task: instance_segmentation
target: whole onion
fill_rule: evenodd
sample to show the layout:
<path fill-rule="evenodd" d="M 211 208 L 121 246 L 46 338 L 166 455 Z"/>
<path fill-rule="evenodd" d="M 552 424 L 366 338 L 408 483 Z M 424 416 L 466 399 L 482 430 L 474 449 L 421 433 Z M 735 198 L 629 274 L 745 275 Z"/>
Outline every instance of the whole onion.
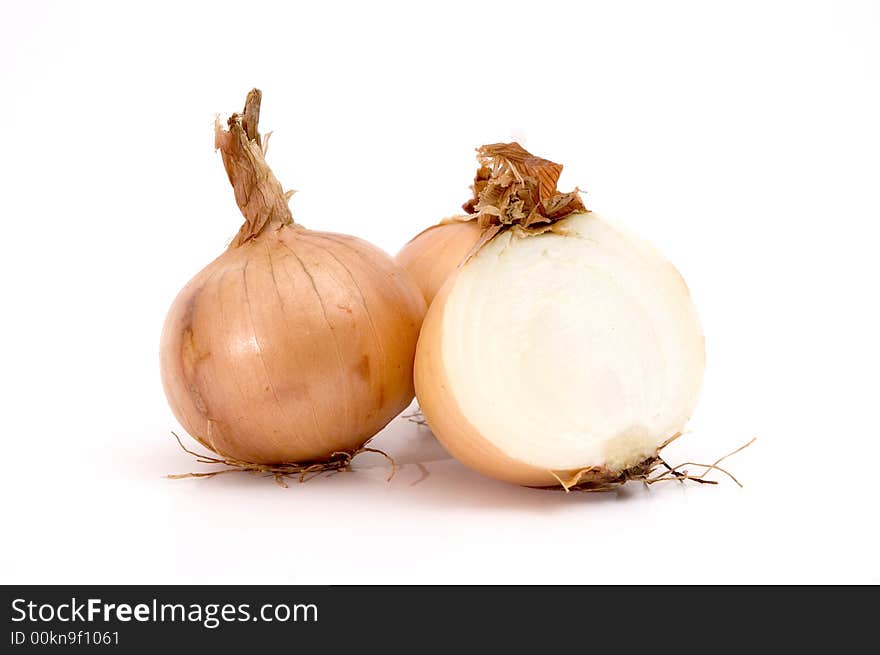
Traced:
<path fill-rule="evenodd" d="M 223 458 L 250 463 L 320 462 L 341 451 L 356 451 L 411 402 L 413 395 L 413 359 L 425 305 L 416 283 L 387 254 L 360 239 L 347 235 L 309 230 L 293 222 L 285 193 L 265 162 L 263 142 L 257 129 L 261 95 L 256 89 L 249 94 L 243 113 L 231 115 L 226 130 L 217 120 L 214 137 L 245 222 L 227 249 L 189 282 L 174 301 L 167 316 L 161 340 L 161 373 L 166 395 L 174 414 L 190 435 Z"/>

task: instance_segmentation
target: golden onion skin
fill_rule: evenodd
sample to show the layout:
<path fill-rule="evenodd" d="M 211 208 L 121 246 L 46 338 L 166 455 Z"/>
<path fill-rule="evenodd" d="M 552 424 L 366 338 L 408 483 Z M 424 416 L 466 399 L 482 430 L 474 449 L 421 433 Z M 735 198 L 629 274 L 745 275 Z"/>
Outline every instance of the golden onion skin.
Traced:
<path fill-rule="evenodd" d="M 444 283 L 472 250 L 482 234 L 482 230 L 474 220 L 452 221 L 439 224 L 426 229 L 406 244 L 396 256 L 395 260 L 409 272 L 421 290 L 429 306 Z"/>
<path fill-rule="evenodd" d="M 224 253 L 196 276 L 178 295 L 167 316 L 161 342 L 161 371 L 165 391 L 174 414 L 187 432 L 213 451 L 232 458 L 255 463 L 299 462 L 325 458 L 335 451 L 356 449 L 381 429 L 410 403 L 414 394 L 412 379 L 413 358 L 425 305 L 414 283 L 384 252 L 355 237 L 285 226 Z"/>

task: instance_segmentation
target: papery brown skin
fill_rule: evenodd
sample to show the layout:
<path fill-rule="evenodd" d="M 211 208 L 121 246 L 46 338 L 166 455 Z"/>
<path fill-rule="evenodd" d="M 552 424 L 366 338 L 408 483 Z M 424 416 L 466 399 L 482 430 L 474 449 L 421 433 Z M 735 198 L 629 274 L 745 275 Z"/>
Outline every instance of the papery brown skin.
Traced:
<path fill-rule="evenodd" d="M 238 203 L 247 220 L 228 249 L 192 279 L 177 296 L 167 316 L 161 340 L 161 371 L 164 388 L 172 411 L 189 434 L 223 457 L 259 464 L 322 461 L 338 451 L 356 450 L 408 406 L 413 397 L 413 358 L 426 303 L 409 275 L 381 250 L 355 237 L 308 230 L 292 222 L 283 192 L 263 160 L 259 136 L 246 136 L 240 116 L 232 115 L 228 132 L 218 126 L 217 139 Z"/>
<path fill-rule="evenodd" d="M 532 155 L 516 142 L 485 145 L 477 149 L 477 158 L 480 163 L 471 186 L 473 195 L 462 207 L 468 215 L 452 217 L 421 232 L 403 247 L 394 259 L 414 277 L 429 306 L 447 279 L 473 254 L 500 231 L 514 224 L 539 233 L 570 214 L 586 211 L 578 192 L 561 193 L 556 190 L 556 184 L 563 169 L 563 165 Z"/>
<path fill-rule="evenodd" d="M 568 193 L 559 192 L 556 186 L 563 169 L 563 165 L 532 155 L 516 142 L 488 144 L 477 149 L 480 164 L 471 187 L 474 196 L 462 206 L 484 228 L 490 225 L 518 225 L 526 229 L 538 224 L 549 224 L 562 219 L 571 214 L 588 211 L 583 204 L 578 188 Z"/>
<path fill-rule="evenodd" d="M 431 304 L 438 291 L 471 251 L 480 238 L 483 231 L 476 221 L 470 220 L 463 221 L 451 220 L 428 228 L 420 233 L 404 246 L 394 259 L 408 271 L 420 288 L 427 304 Z"/>

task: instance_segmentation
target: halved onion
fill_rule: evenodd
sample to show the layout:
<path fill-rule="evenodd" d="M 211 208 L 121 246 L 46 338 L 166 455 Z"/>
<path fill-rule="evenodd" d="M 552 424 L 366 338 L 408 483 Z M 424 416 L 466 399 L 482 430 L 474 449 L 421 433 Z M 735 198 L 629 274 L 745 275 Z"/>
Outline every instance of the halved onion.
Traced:
<path fill-rule="evenodd" d="M 538 191 L 539 176 L 515 150 L 490 155 L 497 175 L 508 174 L 508 200 L 491 206 L 497 233 L 462 265 L 433 300 L 420 333 L 415 366 L 416 396 L 431 429 L 453 456 L 479 472 L 499 479 L 528 486 L 602 485 L 636 476 L 657 459 L 658 450 L 681 432 L 696 405 L 704 370 L 704 339 L 687 287 L 675 268 L 652 247 L 572 202 L 563 218 L 540 220 L 546 209 L 561 201 L 553 178 L 552 193 Z M 514 208 L 509 205 L 510 197 L 531 197 L 534 203 Z M 533 217 L 524 228 L 523 214 Z M 510 169 L 519 175 L 510 181 Z"/>

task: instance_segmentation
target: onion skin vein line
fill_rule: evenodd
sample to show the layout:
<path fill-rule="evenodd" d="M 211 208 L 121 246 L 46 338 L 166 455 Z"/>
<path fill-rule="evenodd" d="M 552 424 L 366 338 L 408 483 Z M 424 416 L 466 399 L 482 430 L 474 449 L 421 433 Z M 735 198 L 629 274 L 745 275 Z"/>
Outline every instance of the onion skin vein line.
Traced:
<path fill-rule="evenodd" d="M 354 289 L 356 290 L 367 317 L 373 338 L 374 343 L 381 354 L 382 374 L 382 379 L 386 378 L 385 374 L 387 370 L 387 356 L 377 330 L 371 313 L 362 290 L 348 266 L 343 262 L 333 253 L 328 248 L 327 252 L 335 259 L 336 259 L 351 278 Z M 358 255 L 360 254 L 341 240 L 334 239 L 325 235 L 317 235 L 320 237 L 342 246 Z"/>
<path fill-rule="evenodd" d="M 318 421 L 312 396 L 307 384 L 305 388 L 315 428 L 319 436 L 319 439 L 325 444 L 330 443 L 324 434 Z M 311 282 L 322 308 L 324 312 L 323 303 L 315 285 L 314 281 L 308 272 L 300 259 L 287 243 L 280 242 L 293 256 L 297 261 Z M 295 287 L 295 281 L 290 271 L 286 271 L 291 282 Z M 285 313 L 285 325 L 289 326 Z M 324 315 L 326 321 L 326 312 Z"/>
<path fill-rule="evenodd" d="M 265 247 L 269 269 L 275 291 L 283 313 L 285 308 L 283 297 L 280 292 L 274 270 L 274 266 L 271 253 L 271 250 L 268 243 L 264 243 Z"/>
<path fill-rule="evenodd" d="M 242 269 L 242 275 L 244 290 L 245 303 L 247 307 L 249 319 L 257 348 L 257 353 L 266 376 L 267 382 L 276 404 L 284 418 L 289 420 L 285 409 L 280 401 L 273 382 L 271 374 L 265 360 L 263 353 L 263 348 L 253 316 L 252 307 L 247 282 L 247 270 L 251 260 L 249 258 Z M 277 449 L 281 449 L 282 445 L 276 434 L 272 434 L 269 438 L 275 443 Z"/>
<path fill-rule="evenodd" d="M 323 317 L 333 338 L 337 361 L 340 370 L 346 382 L 349 392 L 344 395 L 343 405 L 345 410 L 345 417 L 346 433 L 351 426 L 351 387 L 348 383 L 348 378 L 347 373 L 344 369 L 344 363 L 339 344 L 336 332 L 329 320 L 324 303 L 323 299 L 318 289 L 313 276 L 306 266 L 301 257 L 299 257 L 292 247 L 285 242 L 281 242 L 284 247 L 296 258 L 302 269 L 309 279 L 321 307 Z"/>
<path fill-rule="evenodd" d="M 224 333 L 229 333 L 226 308 L 223 302 L 223 281 L 230 269 L 223 269 L 217 283 L 218 286 L 217 293 L 219 301 L 221 321 Z M 237 374 L 236 373 L 236 367 L 230 367 L 232 377 L 241 398 L 248 398 L 244 392 Z M 222 451 L 212 448 L 217 453 L 223 455 Z M 235 417 L 236 421 L 240 417 Z M 264 429 L 261 425 L 261 431 Z M 227 348 L 228 351 L 228 343 Z M 213 446 L 213 438 L 212 443 Z"/>

